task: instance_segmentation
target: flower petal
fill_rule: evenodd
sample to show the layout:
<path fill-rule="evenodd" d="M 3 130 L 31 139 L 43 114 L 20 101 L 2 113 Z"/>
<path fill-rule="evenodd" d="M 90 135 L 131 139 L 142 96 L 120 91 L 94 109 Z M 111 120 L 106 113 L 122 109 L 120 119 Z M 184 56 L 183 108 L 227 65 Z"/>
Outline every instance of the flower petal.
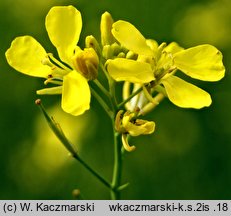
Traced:
<path fill-rule="evenodd" d="M 155 122 L 151 121 L 144 120 L 140 119 L 136 119 L 136 125 L 138 125 L 140 127 L 144 128 L 145 130 L 143 134 L 144 135 L 150 134 L 154 132 L 155 130 Z"/>
<path fill-rule="evenodd" d="M 112 33 L 113 35 L 120 44 L 130 50 L 137 54 L 146 55 L 153 55 L 153 53 L 149 46 L 147 45 L 146 40 L 143 36 L 131 23 L 121 20 L 119 20 L 112 25 Z"/>
<path fill-rule="evenodd" d="M 42 77 L 46 78 L 50 73 L 50 67 L 42 64 L 42 60 L 47 56 L 47 54 L 43 47 L 34 38 L 30 36 L 23 36 L 15 38 L 12 42 L 11 46 L 6 52 L 6 58 L 10 66 L 22 73 L 32 76 L 38 77 Z"/>
<path fill-rule="evenodd" d="M 62 86 L 55 86 L 57 87 L 53 87 L 41 89 L 36 91 L 37 94 L 40 95 L 51 95 L 58 94 L 62 94 Z"/>
<path fill-rule="evenodd" d="M 146 42 L 149 47 L 150 47 L 153 52 L 153 53 L 155 56 L 158 50 L 158 44 L 155 40 L 151 39 L 146 39 Z"/>
<path fill-rule="evenodd" d="M 73 71 L 63 77 L 63 82 L 62 103 L 62 107 L 64 111 L 71 114 L 76 116 L 79 115 L 83 114 L 84 112 L 90 108 L 90 96 L 91 98 L 89 86 L 87 80 L 82 75 L 75 71 Z"/>
<path fill-rule="evenodd" d="M 193 47 L 176 53 L 174 57 L 174 62 L 176 67 L 189 76 L 196 79 L 207 81 L 217 81 L 224 77 L 225 71 L 224 64 L 223 66 L 222 59 L 222 53 L 213 46 L 209 45 L 198 45 L 200 46 Z"/>
<path fill-rule="evenodd" d="M 130 116 L 124 116 L 122 120 L 122 122 L 123 126 L 128 133 L 132 136 L 136 136 L 150 134 L 154 132 L 155 128 L 155 123 L 152 121 L 148 121 L 140 119 L 137 119 L 135 123 L 130 122 Z"/>
<path fill-rule="evenodd" d="M 51 8 L 46 17 L 46 21 L 45 23 L 48 34 L 50 39 L 53 44 L 57 49 L 60 59 L 65 62 L 71 65 L 72 65 L 71 60 L 72 55 L 74 54 L 74 50 L 78 42 L 82 27 L 82 21 L 81 14 L 75 7 L 71 6 L 56 6 Z"/>
<path fill-rule="evenodd" d="M 205 91 L 201 89 L 196 86 L 189 83 L 175 76 L 169 76 L 169 77 L 165 79 L 164 78 L 162 82 L 165 88 L 167 94 L 170 101 L 176 105 L 183 108 L 192 108 L 199 109 L 201 108 L 210 106 L 210 105 L 212 101 L 210 95 Z"/>
<path fill-rule="evenodd" d="M 122 58 L 118 58 L 116 59 L 107 61 L 107 69 L 110 75 L 114 79 L 117 81 L 128 81 L 134 83 L 147 83 L 151 81 L 155 80 L 153 71 L 150 64 L 143 62 L 139 62 L 132 60 Z"/>
<path fill-rule="evenodd" d="M 122 134 L 122 142 L 123 146 L 126 151 L 131 152 L 135 150 L 136 148 L 134 145 L 132 146 L 129 145 L 128 140 L 128 135 L 126 134 Z"/>
<path fill-rule="evenodd" d="M 165 52 L 169 53 L 174 54 L 180 51 L 184 50 L 185 49 L 181 47 L 175 42 L 171 42 L 171 43 L 167 45 L 164 49 Z"/>

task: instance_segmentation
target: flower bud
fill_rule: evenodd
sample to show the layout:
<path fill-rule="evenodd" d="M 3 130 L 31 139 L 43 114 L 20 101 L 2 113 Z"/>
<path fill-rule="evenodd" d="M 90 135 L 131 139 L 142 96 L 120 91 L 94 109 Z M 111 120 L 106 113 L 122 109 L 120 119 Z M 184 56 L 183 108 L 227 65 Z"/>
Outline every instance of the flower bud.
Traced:
<path fill-rule="evenodd" d="M 72 59 L 73 61 L 74 68 L 80 73 L 87 79 L 89 80 L 93 80 L 97 78 L 98 72 L 99 59 L 97 54 L 95 50 L 92 48 L 86 48 L 83 50 L 82 51 L 79 47 L 78 49 L 76 49 L 75 53 Z"/>
<path fill-rule="evenodd" d="M 115 42 L 115 40 L 111 32 L 113 22 L 114 22 L 112 17 L 110 13 L 106 12 L 102 14 L 101 19 L 100 27 L 101 33 L 101 40 L 102 46 L 109 45 Z"/>
<path fill-rule="evenodd" d="M 93 48 L 96 52 L 99 57 L 101 54 L 101 50 L 98 42 L 95 38 L 94 36 L 90 35 L 86 37 L 85 40 L 85 44 L 86 48 Z"/>
<path fill-rule="evenodd" d="M 102 52 L 102 56 L 107 60 L 108 59 L 112 59 L 114 55 L 113 56 L 113 51 L 110 45 L 105 45 L 103 48 Z"/>
<path fill-rule="evenodd" d="M 113 52 L 113 55 L 116 56 L 121 52 L 122 52 L 122 48 L 119 44 L 115 42 L 116 43 L 111 44 L 111 48 Z"/>
<path fill-rule="evenodd" d="M 131 59 L 136 60 L 138 56 L 138 55 L 131 51 L 128 51 L 126 55 L 127 60 L 128 59 Z"/>
<path fill-rule="evenodd" d="M 125 58 L 126 57 L 125 53 L 121 52 L 117 55 L 117 58 Z"/>

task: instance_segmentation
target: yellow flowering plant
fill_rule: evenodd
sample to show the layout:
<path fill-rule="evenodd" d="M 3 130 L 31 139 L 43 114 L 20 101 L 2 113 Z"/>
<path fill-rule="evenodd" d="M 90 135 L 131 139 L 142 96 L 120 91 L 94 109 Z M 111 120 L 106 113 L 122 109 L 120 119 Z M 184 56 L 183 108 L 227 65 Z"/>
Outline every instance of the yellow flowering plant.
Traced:
<path fill-rule="evenodd" d="M 40 100 L 36 100 L 36 104 L 39 105 L 48 123 L 52 130 L 73 157 L 78 161 L 107 187 L 110 189 L 112 199 L 120 199 L 120 194 L 123 189 L 128 186 L 128 183 L 122 184 L 121 176 L 122 170 L 122 157 L 124 153 L 133 151 L 137 148 L 129 143 L 130 136 L 134 137 L 152 134 L 155 130 L 155 121 L 143 119 L 146 114 L 150 112 L 166 97 L 174 104 L 183 108 L 193 108 L 198 109 L 209 106 L 212 100 L 210 94 L 177 76 L 178 70 L 192 78 L 207 81 L 217 81 L 224 77 L 225 71 L 222 61 L 222 53 L 212 45 L 206 44 L 184 49 L 174 42 L 169 44 L 163 43 L 159 44 L 154 40 L 145 38 L 131 23 L 121 20 L 114 22 L 109 12 L 102 13 L 100 26 L 101 38 L 101 44 L 92 36 L 86 36 L 84 49 L 77 46 L 82 28 L 82 19 L 81 14 L 74 6 L 56 6 L 51 8 L 46 17 L 45 25 L 51 42 L 56 48 L 60 61 L 52 53 L 47 53 L 37 40 L 30 36 L 21 36 L 14 39 L 10 47 L 6 52 L 6 58 L 10 66 L 24 74 L 45 79 L 44 85 L 54 84 L 57 86 L 42 89 L 37 91 L 37 95 L 46 94 L 61 94 L 61 106 L 64 111 L 74 116 L 81 115 L 90 108 L 91 95 L 93 95 L 105 111 L 112 123 L 112 129 L 114 136 L 114 163 L 112 180 L 108 181 L 85 162 L 65 135 L 60 125 L 51 117 L 47 113 Z M 118 82 L 123 82 L 122 101 L 117 100 L 116 88 Z M 107 79 L 107 86 L 103 85 L 98 74 Z"/>

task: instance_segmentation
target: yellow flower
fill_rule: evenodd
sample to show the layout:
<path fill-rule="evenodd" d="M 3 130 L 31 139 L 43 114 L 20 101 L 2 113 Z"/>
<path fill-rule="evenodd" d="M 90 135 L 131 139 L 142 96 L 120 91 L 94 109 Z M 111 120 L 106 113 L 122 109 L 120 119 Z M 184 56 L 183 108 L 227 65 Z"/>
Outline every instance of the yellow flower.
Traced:
<path fill-rule="evenodd" d="M 128 135 L 135 136 L 145 135 L 153 133 L 155 129 L 155 124 L 153 121 L 149 121 L 140 119 L 136 119 L 136 113 L 127 111 L 123 114 L 123 111 L 121 110 L 117 113 L 115 121 L 115 128 L 118 132 L 122 134 L 122 142 L 125 149 L 126 150 L 130 152 L 131 151 L 135 150 L 135 146 L 130 146 L 128 143 L 127 137 Z"/>
<path fill-rule="evenodd" d="M 6 57 L 9 64 L 18 71 L 27 75 L 37 77 L 46 78 L 45 84 L 51 83 L 59 85 L 58 86 L 44 89 L 37 91 L 37 94 L 62 94 L 62 101 L 61 105 L 64 111 L 73 115 L 80 115 L 90 108 L 90 89 L 88 83 L 88 79 L 94 78 L 97 74 L 98 58 L 93 48 L 86 48 L 83 50 L 76 46 L 79 39 L 82 27 L 82 19 L 81 14 L 77 9 L 72 6 L 56 6 L 51 8 L 46 17 L 45 25 L 50 39 L 52 43 L 56 48 L 61 61 L 59 61 L 53 57 L 53 55 L 47 53 L 40 43 L 30 36 L 23 36 L 15 38 L 6 53 Z"/>
<path fill-rule="evenodd" d="M 158 46 L 157 42 L 153 40 L 147 40 L 133 25 L 128 22 L 120 20 L 116 22 L 112 25 L 112 33 L 115 38 L 121 45 L 139 56 L 135 60 L 124 58 L 117 58 L 107 61 L 107 69 L 110 75 L 117 81 L 128 81 L 134 83 L 145 84 L 150 82 L 155 86 L 164 86 L 167 95 L 170 101 L 179 107 L 188 108 L 202 108 L 211 104 L 211 98 L 209 94 L 203 90 L 185 81 L 178 77 L 174 76 L 177 70 L 181 71 L 185 74 L 193 78 L 205 81 L 217 81 L 224 77 L 225 71 L 222 61 L 222 56 L 221 52 L 211 45 L 206 44 L 193 47 L 188 49 L 184 49 L 174 42 L 167 45 L 164 43 Z"/>

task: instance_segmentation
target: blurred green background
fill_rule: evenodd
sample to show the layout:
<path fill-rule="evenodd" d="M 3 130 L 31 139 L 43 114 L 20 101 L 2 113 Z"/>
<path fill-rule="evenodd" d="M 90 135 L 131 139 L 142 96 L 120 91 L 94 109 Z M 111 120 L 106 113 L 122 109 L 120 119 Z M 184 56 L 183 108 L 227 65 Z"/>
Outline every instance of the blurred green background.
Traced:
<path fill-rule="evenodd" d="M 146 38 L 156 39 L 158 43 L 176 41 L 185 48 L 205 43 L 213 44 L 222 51 L 227 72 L 224 79 L 216 83 L 209 83 L 190 80 L 210 93 L 213 100 L 211 107 L 200 110 L 180 109 L 171 104 L 167 99 L 152 113 L 147 118 L 155 121 L 157 125 L 156 132 L 152 135 L 130 140 L 138 147 L 135 152 L 126 154 L 124 163 L 123 176 L 123 183 L 130 181 L 130 186 L 122 192 L 122 199 L 231 199 L 231 80 L 229 71 L 231 66 L 231 0 L 225 0 L 121 0 L 101 0 L 95 1 L 81 0 L 0 0 L 0 7 L 0 111 L 0 199 L 72 199 L 72 189 L 79 188 L 85 199 L 109 199 L 109 191 L 79 164 L 68 156 L 67 152 L 52 133 L 39 110 L 34 104 L 36 90 L 43 87 L 43 80 L 21 75 L 7 65 L 4 54 L 15 37 L 21 35 L 32 35 L 45 47 L 48 52 L 56 52 L 49 40 L 44 25 L 45 16 L 53 5 L 75 5 L 82 13 L 84 26 L 79 43 L 83 45 L 85 36 L 92 34 L 99 40 L 99 26 L 101 14 L 106 10 L 110 12 L 115 20 L 123 19 L 132 23 L 140 30 Z M 111 179 L 113 162 L 113 154 L 112 133 L 109 129 L 110 121 L 94 99 L 92 101 L 92 109 L 84 115 L 79 117 L 73 117 L 64 113 L 61 109 L 59 96 L 46 96 L 42 99 L 50 114 L 55 116 L 72 142 L 76 144 L 81 155 L 90 165 L 103 174 L 107 179 Z"/>

